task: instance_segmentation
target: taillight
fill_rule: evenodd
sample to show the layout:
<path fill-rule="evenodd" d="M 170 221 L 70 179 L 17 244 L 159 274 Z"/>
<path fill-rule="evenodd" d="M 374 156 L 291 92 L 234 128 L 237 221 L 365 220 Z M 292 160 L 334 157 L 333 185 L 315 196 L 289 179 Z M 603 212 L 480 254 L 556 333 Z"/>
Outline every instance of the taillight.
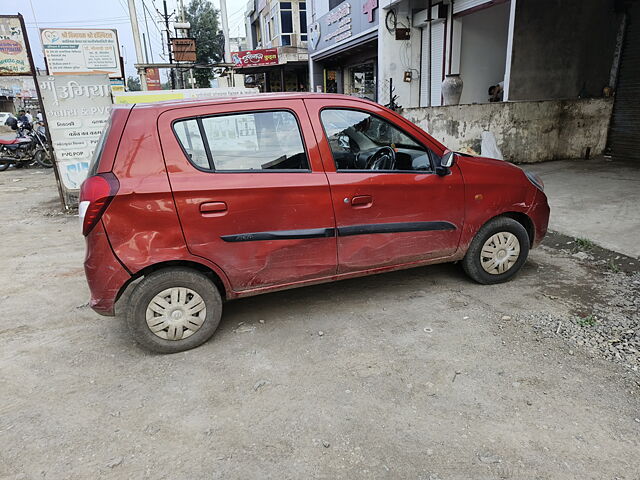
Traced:
<path fill-rule="evenodd" d="M 83 182 L 81 186 L 79 208 L 79 214 L 82 224 L 82 232 L 84 236 L 87 236 L 99 220 L 119 189 L 119 183 L 117 178 L 112 172 L 102 173 L 89 177 Z"/>

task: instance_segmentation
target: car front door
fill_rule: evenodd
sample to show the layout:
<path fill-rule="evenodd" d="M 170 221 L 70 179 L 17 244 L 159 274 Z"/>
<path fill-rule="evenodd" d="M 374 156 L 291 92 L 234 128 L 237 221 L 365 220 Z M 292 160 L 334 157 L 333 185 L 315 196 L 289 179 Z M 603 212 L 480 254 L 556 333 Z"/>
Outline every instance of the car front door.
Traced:
<path fill-rule="evenodd" d="M 464 218 L 464 183 L 459 169 L 454 164 L 449 175 L 441 176 L 434 174 L 435 165 L 444 153 L 444 148 L 411 123 L 390 115 L 386 109 L 355 100 L 340 101 L 340 107 L 329 107 L 324 100 L 305 100 L 319 145 L 330 186 L 336 220 L 338 247 L 338 272 L 345 273 L 395 265 L 399 265 L 452 256 L 457 250 Z"/>
<path fill-rule="evenodd" d="M 158 126 L 175 203 L 190 252 L 216 263 L 227 275 L 235 291 L 245 291 L 273 285 L 287 284 L 335 274 L 337 266 L 335 224 L 328 183 L 318 152 L 318 148 L 302 100 L 249 101 L 174 109 L 164 112 L 159 118 Z"/>

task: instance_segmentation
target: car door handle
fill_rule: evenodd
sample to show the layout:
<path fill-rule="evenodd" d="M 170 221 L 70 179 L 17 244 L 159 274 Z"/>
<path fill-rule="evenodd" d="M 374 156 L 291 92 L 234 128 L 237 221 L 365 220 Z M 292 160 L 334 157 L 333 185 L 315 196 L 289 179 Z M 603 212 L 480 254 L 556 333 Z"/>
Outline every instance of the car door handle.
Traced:
<path fill-rule="evenodd" d="M 351 202 L 351 206 L 355 208 L 367 208 L 371 206 L 373 202 L 373 197 L 369 195 L 360 195 L 352 197 Z"/>
<path fill-rule="evenodd" d="M 218 216 L 226 214 L 227 210 L 227 206 L 225 202 L 206 202 L 201 204 L 200 205 L 200 211 L 203 216 Z"/>

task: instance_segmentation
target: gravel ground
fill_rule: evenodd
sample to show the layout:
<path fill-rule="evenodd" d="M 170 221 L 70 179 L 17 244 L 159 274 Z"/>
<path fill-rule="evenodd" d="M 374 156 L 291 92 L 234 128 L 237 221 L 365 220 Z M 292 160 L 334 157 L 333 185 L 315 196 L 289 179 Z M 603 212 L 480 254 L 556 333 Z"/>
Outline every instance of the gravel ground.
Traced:
<path fill-rule="evenodd" d="M 629 258 L 611 267 L 594 256 L 594 246 L 577 258 L 575 246 L 551 236 L 545 246 L 534 250 L 518 278 L 506 284 L 486 287 L 468 281 L 457 265 L 441 265 L 305 288 L 228 302 L 218 333 L 208 343 L 190 352 L 161 356 L 144 352 L 132 342 L 120 318 L 102 318 L 86 307 L 88 293 L 82 269 L 83 245 L 77 218 L 59 214 L 52 172 L 37 169 L 11 170 L 0 174 L 0 235 L 3 240 L 0 279 L 0 479 L 249 479 L 323 478 L 328 479 L 640 479 L 640 379 L 637 369 L 638 277 Z"/>
<path fill-rule="evenodd" d="M 556 313 L 531 313 L 523 319 L 541 334 L 547 336 L 551 335 L 560 337 L 570 345 L 585 351 L 591 356 L 598 356 L 622 365 L 634 372 L 640 372 L 640 261 L 634 258 L 608 251 L 581 239 L 577 240 L 552 232 L 542 248 L 554 255 L 573 258 L 590 273 L 592 280 L 591 284 L 580 289 L 567 292 L 560 282 L 546 286 L 549 292 L 553 291 L 553 287 L 557 287 L 558 291 L 554 293 L 544 293 L 547 298 L 566 307 L 568 311 L 560 315 Z"/>

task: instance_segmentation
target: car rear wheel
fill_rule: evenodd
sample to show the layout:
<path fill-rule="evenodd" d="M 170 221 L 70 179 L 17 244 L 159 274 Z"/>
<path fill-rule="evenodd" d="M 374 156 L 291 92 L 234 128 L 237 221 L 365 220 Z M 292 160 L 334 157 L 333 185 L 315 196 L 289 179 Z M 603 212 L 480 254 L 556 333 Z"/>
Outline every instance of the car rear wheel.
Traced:
<path fill-rule="evenodd" d="M 506 217 L 498 217 L 490 221 L 479 230 L 472 242 L 462 262 L 465 272 L 474 280 L 482 284 L 493 284 L 505 282 L 515 275 L 522 267 L 528 257 L 530 240 L 526 229 L 514 219 Z"/>
<path fill-rule="evenodd" d="M 207 341 L 213 335 L 219 324 L 222 311 L 222 300 L 218 289 L 210 279 L 200 272 L 184 268 L 167 268 L 148 275 L 137 285 L 130 297 L 127 314 L 127 320 L 131 331 L 136 341 L 147 349 L 161 353 L 173 353 L 192 349 Z"/>

